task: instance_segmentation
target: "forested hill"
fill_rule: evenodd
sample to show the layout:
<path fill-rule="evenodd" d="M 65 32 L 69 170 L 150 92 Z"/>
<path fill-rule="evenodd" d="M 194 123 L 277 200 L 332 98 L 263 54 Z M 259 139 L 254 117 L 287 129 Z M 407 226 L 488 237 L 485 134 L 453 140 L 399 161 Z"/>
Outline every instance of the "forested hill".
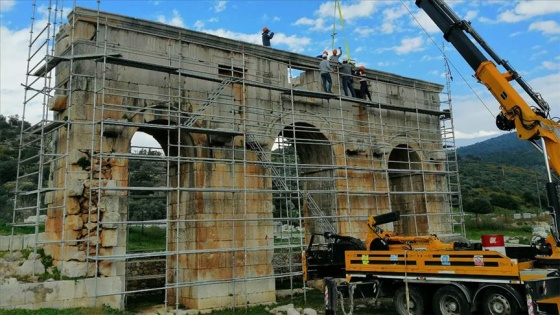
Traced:
<path fill-rule="evenodd" d="M 538 212 L 547 204 L 545 191 L 546 175 L 544 157 L 529 141 L 517 139 L 517 134 L 512 132 L 468 146 L 457 149 L 459 160 L 459 173 L 464 210 L 468 212 L 481 213 L 489 213 L 499 211 L 526 212 Z"/>
<path fill-rule="evenodd" d="M 479 161 L 485 163 L 504 164 L 502 165 L 525 167 L 535 169 L 544 169 L 544 160 L 543 156 L 529 141 L 523 140 L 518 140 L 516 132 L 512 132 L 493 138 L 471 145 L 456 149 L 461 160 Z"/>

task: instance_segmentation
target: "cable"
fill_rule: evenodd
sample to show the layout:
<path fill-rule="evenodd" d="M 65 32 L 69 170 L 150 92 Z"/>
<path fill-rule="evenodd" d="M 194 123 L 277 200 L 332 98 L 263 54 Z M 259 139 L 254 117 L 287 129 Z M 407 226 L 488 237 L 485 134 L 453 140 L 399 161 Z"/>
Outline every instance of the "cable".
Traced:
<path fill-rule="evenodd" d="M 493 117 L 495 117 L 494 113 L 493 113 L 470 84 L 465 78 L 462 74 L 453 63 L 448 59 L 449 62 L 462 79 L 477 98 L 490 114 Z M 427 31 L 419 22 L 414 16 L 412 13 L 403 1 L 404 0 L 400 0 L 401 3 L 414 20 L 432 42 L 443 55 L 445 55 L 445 54 L 442 50 L 437 44 L 436 42 L 430 35 Z"/>

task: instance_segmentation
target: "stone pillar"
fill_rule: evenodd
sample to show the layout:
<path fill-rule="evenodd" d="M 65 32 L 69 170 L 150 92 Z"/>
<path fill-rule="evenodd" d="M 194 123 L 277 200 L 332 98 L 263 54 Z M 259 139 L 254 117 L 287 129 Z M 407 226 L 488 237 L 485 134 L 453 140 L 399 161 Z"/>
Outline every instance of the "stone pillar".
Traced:
<path fill-rule="evenodd" d="M 182 185 L 198 187 L 205 187 L 209 191 L 180 193 L 180 197 L 175 196 L 171 198 L 172 220 L 170 227 L 170 250 L 186 251 L 177 255 L 170 255 L 168 259 L 168 285 L 182 284 L 178 291 L 168 289 L 168 301 L 175 301 L 177 296 L 180 304 L 190 309 L 205 309 L 275 302 L 275 290 L 274 279 L 249 280 L 252 278 L 272 276 L 272 250 L 255 249 L 273 246 L 272 194 L 254 192 L 263 188 L 262 176 L 266 169 L 240 163 L 236 165 L 214 163 L 211 171 L 207 171 L 208 164 L 194 163 L 191 170 L 187 170 L 190 166 L 182 167 Z M 240 190 L 229 192 L 219 190 L 235 188 Z M 266 186 L 271 187 L 270 179 L 266 179 Z M 175 203 L 180 199 L 180 204 Z"/>

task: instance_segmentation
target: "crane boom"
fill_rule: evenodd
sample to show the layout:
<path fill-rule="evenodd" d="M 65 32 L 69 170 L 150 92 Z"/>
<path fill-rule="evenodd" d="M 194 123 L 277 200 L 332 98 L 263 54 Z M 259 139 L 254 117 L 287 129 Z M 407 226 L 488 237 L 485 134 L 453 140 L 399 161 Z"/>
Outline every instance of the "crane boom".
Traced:
<path fill-rule="evenodd" d="M 501 58 L 471 26 L 470 22 L 460 19 L 454 11 L 442 0 L 415 0 L 416 5 L 425 11 L 443 33 L 445 39 L 451 43 L 475 72 L 475 77 L 488 88 L 491 93 L 500 104 L 500 112 L 496 118 L 496 124 L 499 129 L 508 131 L 515 129 L 519 139 L 530 141 L 538 147 L 535 141 L 541 138 L 542 142 L 541 150 L 547 166 L 548 178 L 547 189 L 549 204 L 552 209 L 555 226 L 553 232 L 556 243 L 560 246 L 559 228 L 560 224 L 560 208 L 556 186 L 551 180 L 550 167 L 560 176 L 560 126 L 558 122 L 550 119 L 549 114 L 550 107 L 540 94 L 533 91 L 529 85 L 507 61 Z M 513 80 L 516 81 L 538 106 L 532 108 L 509 82 Z M 497 64 L 502 66 L 507 70 L 502 74 L 497 67 L 474 43 L 467 34 L 471 36 Z"/>
<path fill-rule="evenodd" d="M 501 112 L 497 119 L 498 128 L 505 130 L 516 129 L 519 138 L 525 140 L 535 140 L 543 136 L 546 145 L 551 167 L 560 175 L 560 125 L 549 118 L 549 106 L 539 93 L 534 92 L 531 88 L 507 61 L 501 58 L 497 54 L 471 26 L 469 22 L 462 20 L 441 0 L 416 0 L 416 4 L 425 11 L 444 34 L 444 38 L 452 44 L 475 72 L 475 77 L 486 86 L 501 105 Z M 535 102 L 539 108 L 532 109 L 508 81 L 516 80 L 516 81 Z M 503 66 L 507 71 L 501 74 L 496 65 L 485 56 L 466 34 L 471 34 L 475 40 L 494 60 L 498 64 Z"/>

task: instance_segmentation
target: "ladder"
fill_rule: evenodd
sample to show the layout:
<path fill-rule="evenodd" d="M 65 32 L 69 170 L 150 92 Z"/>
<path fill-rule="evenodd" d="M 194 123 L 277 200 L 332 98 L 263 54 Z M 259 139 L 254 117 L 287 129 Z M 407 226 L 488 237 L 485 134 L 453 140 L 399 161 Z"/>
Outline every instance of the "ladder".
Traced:
<path fill-rule="evenodd" d="M 258 158 L 266 167 L 270 169 L 273 175 L 272 180 L 274 185 L 275 185 L 284 191 L 290 191 L 288 186 L 282 175 L 267 156 L 262 146 L 258 143 L 253 135 L 246 135 L 248 148 L 256 152 Z M 319 225 L 322 231 L 326 232 L 337 233 L 335 226 L 325 217 L 325 215 L 316 202 L 308 192 L 303 192 L 298 189 L 298 195 L 304 199 L 307 203 L 308 208 L 314 217 L 318 219 Z"/>
<path fill-rule="evenodd" d="M 199 107 L 197 111 L 190 116 L 185 122 L 182 126 L 188 127 L 192 127 L 194 124 L 202 114 L 210 105 L 216 101 L 225 88 L 227 86 L 231 83 L 235 83 L 240 81 L 240 78 L 229 77 L 220 82 L 220 86 L 211 92 L 209 96 L 203 104 Z"/>

